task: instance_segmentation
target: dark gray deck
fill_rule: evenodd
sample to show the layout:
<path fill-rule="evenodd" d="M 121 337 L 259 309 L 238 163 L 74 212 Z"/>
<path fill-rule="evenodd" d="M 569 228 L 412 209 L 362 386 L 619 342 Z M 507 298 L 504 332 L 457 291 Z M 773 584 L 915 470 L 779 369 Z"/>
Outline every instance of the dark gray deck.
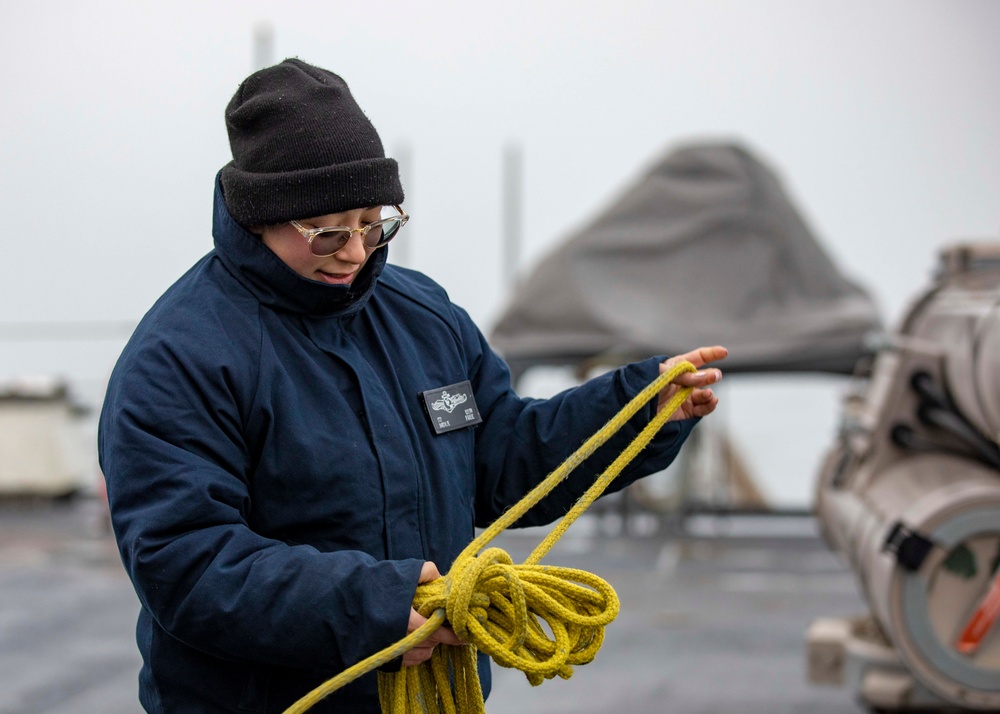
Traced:
<path fill-rule="evenodd" d="M 612 582 L 622 599 L 622 614 L 608 629 L 606 642 L 594 663 L 578 669 L 572 681 L 554 680 L 532 689 L 519 672 L 495 669 L 494 690 L 487 707 L 490 714 L 575 714 L 667 712 L 674 714 L 849 714 L 861 711 L 845 691 L 810 686 L 805 680 L 804 636 L 809 623 L 818 616 L 854 614 L 864 610 L 851 574 L 817 539 L 809 519 L 731 519 L 695 520 L 684 536 L 606 534 L 608 522 L 580 522 L 545 561 L 587 569 Z M 99 503 L 87 500 L 67 505 L 0 506 L 0 714 L 128 714 L 140 711 L 135 692 L 139 658 L 132 639 L 137 603 L 108 534 L 102 530 Z M 518 561 L 535 545 L 544 531 L 505 535 L 500 543 Z M 637 524 L 653 531 L 649 521 Z"/>

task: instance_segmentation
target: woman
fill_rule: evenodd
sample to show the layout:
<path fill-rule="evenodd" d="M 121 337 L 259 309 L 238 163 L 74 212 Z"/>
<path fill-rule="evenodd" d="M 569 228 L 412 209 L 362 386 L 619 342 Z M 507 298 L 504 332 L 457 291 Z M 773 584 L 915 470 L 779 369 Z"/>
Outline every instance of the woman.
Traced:
<path fill-rule="evenodd" d="M 378 135 L 338 76 L 293 58 L 248 77 L 225 110 L 233 157 L 217 176 L 213 228 L 215 248 L 166 292 L 141 322 L 114 369 L 101 418 L 99 447 L 119 549 L 142 605 L 136 635 L 143 658 L 139 697 L 147 712 L 279 712 L 333 674 L 397 640 L 425 620 L 410 607 L 417 584 L 436 578 L 472 538 L 474 527 L 487 525 L 535 484 L 664 368 L 658 359 L 632 364 L 547 400 L 520 399 L 512 390 L 508 371 L 467 315 L 429 277 L 386 264 L 386 245 L 407 222 L 396 162 L 385 157 Z M 722 377 L 716 368 L 678 377 L 676 383 L 699 388 L 635 464 L 614 484 L 617 489 L 670 463 L 698 417 L 714 411 L 717 401 L 708 386 Z M 526 516 L 519 525 L 543 524 L 559 517 L 651 415 L 646 413 Z M 368 675 L 323 701 L 314 711 L 378 712 L 374 677 Z M 424 661 L 438 642 L 458 643 L 446 627 L 397 663 L 405 667 Z M 717 346 L 682 355 L 699 367 L 726 354 Z M 489 691 L 489 662 L 479 659 L 483 690 Z"/>

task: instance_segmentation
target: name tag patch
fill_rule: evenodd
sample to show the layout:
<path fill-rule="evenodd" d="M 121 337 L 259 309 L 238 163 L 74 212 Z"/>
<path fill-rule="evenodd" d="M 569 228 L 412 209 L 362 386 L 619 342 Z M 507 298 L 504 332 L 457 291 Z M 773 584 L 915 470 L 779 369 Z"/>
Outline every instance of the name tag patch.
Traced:
<path fill-rule="evenodd" d="M 482 422 L 482 418 L 476 405 L 470 381 L 466 381 L 422 392 L 421 396 L 432 427 L 436 434 L 444 434 L 455 430 L 472 427 Z"/>

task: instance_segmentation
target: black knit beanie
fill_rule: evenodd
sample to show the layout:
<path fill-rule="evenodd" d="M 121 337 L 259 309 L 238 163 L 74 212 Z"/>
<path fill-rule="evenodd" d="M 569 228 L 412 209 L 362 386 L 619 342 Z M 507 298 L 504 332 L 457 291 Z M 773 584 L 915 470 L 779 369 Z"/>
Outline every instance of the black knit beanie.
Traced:
<path fill-rule="evenodd" d="M 225 116 L 233 158 L 220 172 L 225 202 L 235 220 L 246 227 L 275 224 L 377 205 L 401 204 L 404 197 L 396 161 L 385 157 L 384 150 L 376 130 L 354 100 L 344 80 L 330 72 L 293 58 L 256 72 L 243 81 L 226 108 Z"/>

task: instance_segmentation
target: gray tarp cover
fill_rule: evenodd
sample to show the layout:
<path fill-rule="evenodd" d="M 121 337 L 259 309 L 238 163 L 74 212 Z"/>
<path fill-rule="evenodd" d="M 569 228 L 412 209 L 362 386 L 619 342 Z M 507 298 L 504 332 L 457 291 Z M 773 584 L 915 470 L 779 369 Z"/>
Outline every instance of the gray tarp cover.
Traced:
<path fill-rule="evenodd" d="M 684 352 L 701 345 L 724 344 L 731 350 L 725 365 L 728 372 L 803 370 L 848 373 L 865 350 L 864 336 L 882 325 L 870 296 L 840 274 L 791 203 L 774 174 L 743 147 L 726 144 L 686 146 L 671 153 L 624 193 L 621 199 L 541 261 L 517 289 L 489 338 L 517 373 L 534 364 L 574 364 L 597 359 L 613 361 Z"/>

